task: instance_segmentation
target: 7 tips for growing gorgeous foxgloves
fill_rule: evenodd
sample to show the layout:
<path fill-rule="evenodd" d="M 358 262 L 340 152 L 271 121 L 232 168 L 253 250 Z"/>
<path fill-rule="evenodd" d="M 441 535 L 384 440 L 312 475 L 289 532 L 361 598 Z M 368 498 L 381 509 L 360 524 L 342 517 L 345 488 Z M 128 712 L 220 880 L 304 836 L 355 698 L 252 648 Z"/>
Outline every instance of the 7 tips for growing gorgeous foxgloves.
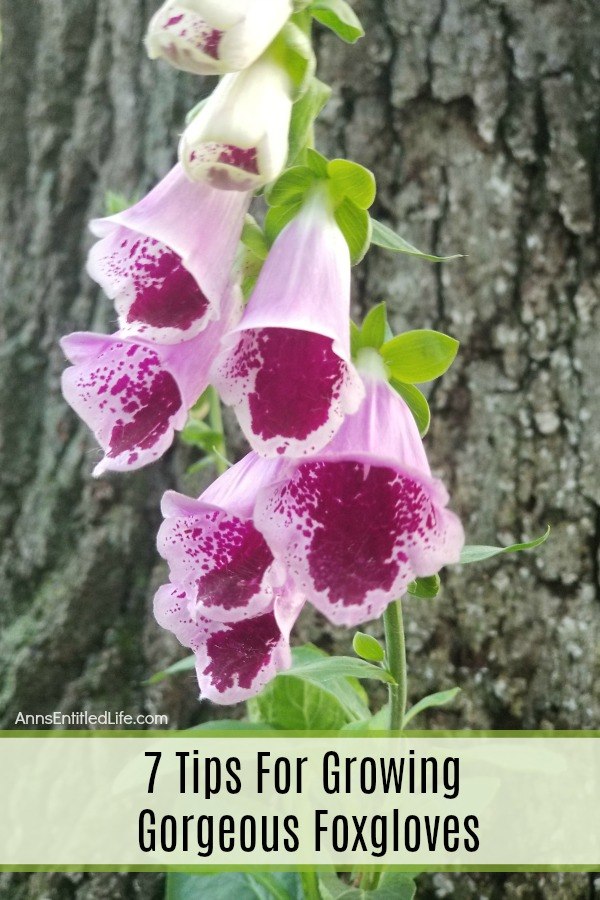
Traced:
<path fill-rule="evenodd" d="M 89 256 L 88 270 L 115 305 L 119 328 L 113 335 L 78 333 L 63 338 L 62 347 L 71 364 L 62 377 L 65 398 L 93 432 L 103 452 L 93 474 L 140 468 L 156 460 L 171 446 L 176 431 L 205 451 L 201 465 L 213 465 L 220 477 L 196 500 L 168 490 L 163 499 L 158 549 L 168 564 L 170 581 L 155 594 L 155 619 L 192 650 L 201 697 L 224 705 L 252 698 L 293 661 L 289 634 L 305 603 L 313 604 L 332 624 L 354 627 L 383 615 L 386 648 L 368 634 L 355 636 L 356 658 L 336 658 L 335 673 L 385 681 L 391 693 L 385 720 L 390 728 L 402 728 L 406 719 L 406 677 L 401 597 L 435 597 L 442 566 L 491 556 L 495 548 L 464 548 L 463 530 L 442 483 L 432 475 L 422 442 L 429 425 L 429 407 L 417 385 L 441 376 L 453 362 L 458 344 L 444 333 L 422 329 L 393 336 L 383 303 L 372 308 L 360 328 L 349 320 L 351 271 L 373 244 L 436 262 L 444 260 L 420 252 L 368 214 L 376 195 L 373 174 L 355 162 L 322 157 L 313 147 L 314 123 L 330 93 L 316 77 L 311 37 L 313 18 L 351 43 L 364 33 L 345 0 L 180 0 L 168 0 L 151 20 L 146 41 L 149 54 L 188 72 L 222 76 L 212 95 L 191 112 L 180 142 L 178 163 L 143 200 L 89 226 L 98 239 Z M 234 409 L 252 451 L 234 466 L 227 463 L 220 400 Z M 253 197 L 260 193 L 269 208 L 261 226 L 247 213 Z M 317 659 L 321 670 L 333 661 Z"/>

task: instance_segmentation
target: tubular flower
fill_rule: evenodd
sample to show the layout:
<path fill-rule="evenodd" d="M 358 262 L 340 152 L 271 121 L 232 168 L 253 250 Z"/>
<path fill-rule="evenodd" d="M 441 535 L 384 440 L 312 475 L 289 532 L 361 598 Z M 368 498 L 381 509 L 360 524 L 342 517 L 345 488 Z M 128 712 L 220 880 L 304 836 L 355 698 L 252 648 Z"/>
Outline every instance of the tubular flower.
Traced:
<path fill-rule="evenodd" d="M 147 50 L 151 59 L 163 58 L 179 69 L 201 75 L 220 74 L 239 71 L 249 66 L 260 56 L 283 26 L 293 11 L 291 0 L 182 0 L 167 0 L 156 13 L 150 23 L 146 39 Z"/>
<path fill-rule="evenodd" d="M 202 181 L 225 191 L 254 191 L 276 178 L 284 168 L 288 152 L 288 136 L 292 105 L 290 78 L 283 68 L 267 57 L 263 57 L 249 68 L 237 74 L 226 75 L 186 129 L 179 144 L 179 159 L 188 177 L 194 181 Z"/>
<path fill-rule="evenodd" d="M 91 333 L 74 333 L 61 339 L 62 350 L 72 365 L 63 372 L 62 388 L 65 399 L 94 433 L 105 454 L 92 473 L 97 476 L 108 470 L 122 471 L 139 468 L 158 459 L 171 445 L 175 431 L 184 428 L 188 412 L 208 385 L 208 373 L 220 337 L 240 312 L 240 304 L 236 292 L 232 291 L 221 319 L 196 337 L 178 345 L 160 345 L 130 338 L 120 332 L 110 336 Z"/>
<path fill-rule="evenodd" d="M 125 337 L 138 337 L 161 343 L 185 342 L 199 333 L 211 322 L 219 319 L 224 295 L 228 290 L 230 274 L 250 199 L 250 195 L 225 193 L 202 184 L 190 184 L 181 167 L 177 164 L 166 177 L 143 199 L 129 209 L 108 218 L 93 220 L 90 225 L 92 232 L 101 239 L 92 247 L 88 260 L 88 272 L 114 302 L 119 316 L 120 334 Z"/>
<path fill-rule="evenodd" d="M 192 649 L 196 657 L 196 670 L 201 698 L 225 705 L 240 702 L 258 693 L 280 671 L 289 668 L 292 663 L 288 636 L 303 604 L 302 597 L 290 590 L 283 590 L 278 593 L 271 607 L 253 618 L 230 623 L 217 622 L 202 616 L 193 617 L 189 612 L 190 599 L 183 589 L 171 584 L 161 587 L 154 598 L 155 617 L 161 626 L 173 632 L 182 644 Z"/>
<path fill-rule="evenodd" d="M 282 455 L 301 456 L 317 452 L 333 437 L 347 414 L 356 412 L 364 395 L 363 384 L 351 361 L 349 328 L 350 286 L 350 258 L 346 241 L 320 198 L 315 196 L 281 233 L 271 249 L 242 320 L 225 338 L 224 346 L 213 367 L 212 378 L 225 403 L 234 406 L 242 429 L 255 450 L 266 456 Z"/>
<path fill-rule="evenodd" d="M 251 617 L 270 607 L 274 601 L 275 591 L 284 581 L 283 568 L 275 563 L 273 556 L 263 537 L 252 524 L 252 513 L 257 490 L 271 483 L 279 472 L 280 462 L 264 460 L 252 453 L 214 482 L 197 501 L 171 491 L 163 496 L 162 511 L 165 518 L 158 535 L 158 551 L 169 562 L 171 582 L 184 587 L 193 604 L 193 612 L 223 622 Z"/>
<path fill-rule="evenodd" d="M 431 576 L 446 564 L 457 562 L 465 538 L 458 518 L 446 508 L 448 494 L 439 480 L 432 478 L 419 433 L 407 405 L 384 381 L 367 377 L 367 397 L 357 413 L 347 418 L 332 442 L 313 459 L 298 462 L 290 475 L 259 492 L 254 519 L 276 558 L 282 562 L 298 590 L 333 623 L 354 626 L 379 616 L 390 602 L 404 594 L 409 583 L 417 577 Z"/>
<path fill-rule="evenodd" d="M 159 553 L 169 562 L 171 583 L 160 588 L 155 599 L 155 614 L 159 624 L 172 631 L 184 645 L 191 647 L 196 655 L 198 679 L 202 695 L 219 703 L 235 703 L 258 692 L 280 669 L 290 667 L 289 633 L 304 601 L 286 582 L 284 570 L 275 560 L 263 537 L 252 524 L 252 513 L 257 489 L 271 483 L 279 474 L 282 463 L 264 460 L 252 453 L 220 477 L 197 501 L 169 491 L 164 495 L 162 509 L 165 519 L 158 536 Z"/>

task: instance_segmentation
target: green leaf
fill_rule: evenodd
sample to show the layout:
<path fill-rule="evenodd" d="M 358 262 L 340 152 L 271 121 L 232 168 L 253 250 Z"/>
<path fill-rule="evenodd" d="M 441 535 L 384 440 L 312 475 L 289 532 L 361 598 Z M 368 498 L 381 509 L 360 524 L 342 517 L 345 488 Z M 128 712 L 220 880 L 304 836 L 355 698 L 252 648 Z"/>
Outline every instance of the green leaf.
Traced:
<path fill-rule="evenodd" d="M 385 302 L 381 302 L 371 309 L 365 317 L 360 333 L 360 347 L 372 347 L 379 350 L 386 338 L 387 324 L 387 311 Z"/>
<path fill-rule="evenodd" d="M 383 661 L 385 656 L 383 648 L 377 639 L 370 635 L 358 631 L 354 636 L 353 641 L 353 647 L 355 654 L 365 660 L 378 663 Z"/>
<path fill-rule="evenodd" d="M 303 669 L 307 664 L 330 658 L 327 653 L 311 644 L 292 648 L 292 671 L 302 670 L 302 677 L 309 680 L 316 685 L 330 691 L 334 689 L 338 691 L 338 696 L 349 715 L 356 720 L 371 716 L 366 692 L 358 680 L 351 677 L 338 677 L 324 679 L 310 672 L 306 673 Z"/>
<path fill-rule="evenodd" d="M 324 652 L 311 645 L 292 649 L 293 666 L 288 672 L 279 675 L 269 683 L 260 695 L 247 702 L 250 718 L 278 728 L 293 730 L 340 730 L 348 721 L 368 718 L 370 714 L 366 694 L 360 685 L 354 679 L 336 676 L 324 678 L 306 668 L 309 664 L 328 658 Z"/>
<path fill-rule="evenodd" d="M 438 575 L 418 578 L 407 586 L 407 591 L 413 596 L 424 599 L 433 599 L 439 594 L 441 583 L 440 579 Z"/>
<path fill-rule="evenodd" d="M 349 247 L 352 264 L 356 265 L 361 261 L 369 248 L 371 235 L 370 231 L 371 221 L 367 212 L 359 207 L 346 196 L 337 207 L 334 214 L 337 223 L 345 237 Z"/>
<path fill-rule="evenodd" d="M 368 897 L 378 900 L 413 900 L 416 893 L 416 884 L 413 876 L 403 873 L 384 872 L 382 876 L 379 885 L 375 891 L 370 893 Z"/>
<path fill-rule="evenodd" d="M 266 237 L 270 246 L 279 234 L 285 227 L 298 213 L 302 206 L 302 200 L 298 200 L 288 205 L 271 207 L 266 214 L 264 224 Z"/>
<path fill-rule="evenodd" d="M 364 35 L 364 30 L 352 7 L 344 0 L 314 0 L 310 5 L 310 11 L 315 19 L 333 32 L 344 41 L 348 43 L 354 43 Z"/>
<path fill-rule="evenodd" d="M 459 346 L 459 342 L 444 333 L 428 330 L 414 330 L 396 336 L 382 346 L 380 352 L 393 377 L 399 381 L 411 384 L 426 382 L 434 379 L 445 373 L 454 360 Z"/>
<path fill-rule="evenodd" d="M 299 665 L 294 665 L 290 671 L 298 677 L 304 678 L 317 679 L 319 683 L 324 684 L 336 677 L 350 677 L 360 679 L 371 679 L 380 681 L 390 684 L 396 684 L 393 676 L 387 671 L 364 660 L 340 656 L 326 656 L 321 659 Z"/>
<path fill-rule="evenodd" d="M 324 873 L 319 876 L 319 883 L 322 900 L 413 900 L 416 892 L 416 885 L 413 877 L 409 874 L 386 872 L 382 876 L 377 888 L 371 891 L 366 891 L 360 888 L 354 888 L 342 881 L 334 873 Z"/>
<path fill-rule="evenodd" d="M 265 260 L 268 254 L 269 248 L 266 239 L 262 230 L 254 218 L 249 213 L 246 217 L 244 226 L 241 237 L 241 240 L 245 247 L 249 250 L 260 260 Z"/>
<path fill-rule="evenodd" d="M 228 872 L 216 874 L 191 874 L 170 872 L 167 876 L 165 900 L 197 900 L 201 897 L 210 897 L 210 900 L 230 900 L 234 897 L 238 900 L 301 900 L 302 896 L 299 876 L 294 873 L 238 873 Z"/>
<path fill-rule="evenodd" d="M 362 339 L 361 330 L 351 319 L 350 324 L 351 355 L 354 359 L 362 346 Z"/>
<path fill-rule="evenodd" d="M 186 444 L 197 447 L 206 452 L 211 452 L 223 441 L 223 434 L 213 430 L 203 422 L 193 421 L 187 424 L 181 433 L 181 440 Z"/>
<path fill-rule="evenodd" d="M 265 194 L 265 198 L 271 207 L 286 206 L 302 200 L 307 192 L 315 182 L 314 172 L 308 166 L 298 165 L 287 170 L 275 181 Z"/>
<path fill-rule="evenodd" d="M 395 233 L 391 228 L 372 218 L 372 234 L 371 243 L 375 245 L 394 252 L 398 252 L 414 256 L 433 262 L 444 262 L 464 257 L 461 253 L 445 257 L 441 257 L 422 252 Z"/>
<path fill-rule="evenodd" d="M 403 727 L 406 728 L 407 724 L 416 716 L 420 713 L 429 708 L 442 706 L 451 702 L 461 690 L 458 686 L 451 689 L 431 694 L 423 698 L 408 710 L 404 718 Z"/>
<path fill-rule="evenodd" d="M 316 730 L 339 730 L 349 719 L 348 713 L 334 692 L 328 691 L 307 681 L 287 675 L 279 675 L 268 684 L 262 693 L 248 701 L 248 712 L 252 720 L 261 722 L 278 729 L 307 731 Z"/>
<path fill-rule="evenodd" d="M 313 127 L 314 122 L 330 98 L 331 88 L 314 77 L 309 82 L 306 90 L 293 106 L 290 126 L 289 141 L 288 164 L 293 165 L 306 146 Z M 315 171 L 313 166 L 308 162 L 311 168 Z"/>
<path fill-rule="evenodd" d="M 380 732 L 389 732 L 390 712 L 390 706 L 387 702 L 381 709 L 369 718 L 364 720 L 347 724 L 342 730 L 344 732 L 351 732 L 356 735 L 360 734 L 364 734 L 375 731 Z"/>
<path fill-rule="evenodd" d="M 427 400 L 420 390 L 412 385 L 401 382 L 391 377 L 390 381 L 391 385 L 403 398 L 409 407 L 418 427 L 421 437 L 424 437 L 428 432 L 430 424 L 430 410 Z"/>
<path fill-rule="evenodd" d="M 359 164 L 345 159 L 334 159 L 327 164 L 327 173 L 331 181 L 332 196 L 339 202 L 345 197 L 349 197 L 359 208 L 366 210 L 373 204 L 376 194 L 376 182 L 372 172 Z"/>
<path fill-rule="evenodd" d="M 328 177 L 328 162 L 327 158 L 312 148 L 307 148 L 305 157 L 306 165 L 320 178 L 324 179 Z"/>
<path fill-rule="evenodd" d="M 289 75 L 294 89 L 294 97 L 299 98 L 307 89 L 316 69 L 316 60 L 311 41 L 307 34 L 292 21 L 288 21 L 272 43 L 269 52 L 270 56 L 278 61 L 285 69 Z"/>
<path fill-rule="evenodd" d="M 461 564 L 469 564 L 482 561 L 503 553 L 510 553 L 533 549 L 541 545 L 548 539 L 551 529 L 549 524 L 545 533 L 541 536 L 531 541 L 523 543 L 517 543 L 503 548 L 483 545 L 475 545 L 465 546 L 461 554 L 460 561 Z"/>
<path fill-rule="evenodd" d="M 195 659 L 194 655 L 192 655 L 179 660 L 167 668 L 154 674 L 143 683 L 147 685 L 153 685 L 161 682 L 170 676 L 193 670 L 195 666 Z"/>

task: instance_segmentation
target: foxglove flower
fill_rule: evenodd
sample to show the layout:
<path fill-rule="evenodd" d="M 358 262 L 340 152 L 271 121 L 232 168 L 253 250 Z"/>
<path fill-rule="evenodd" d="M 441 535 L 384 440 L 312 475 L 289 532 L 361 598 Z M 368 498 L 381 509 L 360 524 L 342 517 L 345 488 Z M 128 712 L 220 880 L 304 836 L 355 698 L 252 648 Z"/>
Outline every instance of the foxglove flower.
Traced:
<path fill-rule="evenodd" d="M 218 478 L 197 501 L 171 491 L 163 496 L 162 511 L 165 518 L 158 535 L 158 551 L 169 563 L 171 581 L 185 589 L 193 604 L 194 612 L 218 621 L 233 621 L 253 616 L 272 606 L 277 588 L 283 584 L 285 574 L 281 566 L 276 564 L 267 543 L 251 522 L 257 489 L 273 482 L 282 467 L 280 461 L 266 461 L 252 453 Z"/>
<path fill-rule="evenodd" d="M 175 431 L 185 427 L 188 412 L 208 385 L 208 374 L 221 335 L 240 314 L 241 305 L 236 291 L 231 290 L 220 319 L 195 338 L 180 344 L 162 345 L 131 338 L 120 332 L 110 336 L 91 333 L 74 333 L 61 339 L 62 350 L 72 365 L 63 372 L 62 388 L 65 399 L 94 433 L 105 454 L 92 473 L 97 476 L 108 470 L 122 471 L 139 468 L 157 460 L 171 445 Z"/>
<path fill-rule="evenodd" d="M 154 611 L 157 622 L 163 627 L 173 632 L 184 646 L 190 647 L 196 656 L 196 671 L 201 697 L 223 705 L 237 703 L 257 694 L 278 672 L 290 668 L 291 658 L 289 639 L 290 632 L 303 604 L 302 598 L 291 590 L 283 589 L 278 593 L 271 607 L 254 617 L 230 623 L 217 622 L 200 615 L 192 616 L 189 611 L 190 599 L 185 590 L 172 584 L 161 587 L 154 598 Z"/>
<path fill-rule="evenodd" d="M 254 191 L 276 178 L 284 168 L 288 153 L 288 140 L 292 103 L 290 78 L 284 69 L 268 57 L 263 57 L 241 73 L 224 76 L 211 96 L 185 130 L 179 145 L 179 159 L 188 177 L 194 181 L 203 181 L 224 191 Z"/>
<path fill-rule="evenodd" d="M 145 198 L 129 209 L 107 218 L 92 221 L 89 228 L 101 239 L 91 249 L 88 260 L 88 272 L 115 302 L 122 336 L 140 338 L 163 343 L 175 343 L 190 340 L 220 316 L 223 298 L 228 288 L 231 270 L 250 199 L 248 194 L 223 193 L 203 184 L 191 184 L 178 164 Z"/>
<path fill-rule="evenodd" d="M 165 519 L 158 536 L 158 550 L 169 563 L 171 583 L 160 588 L 155 598 L 155 614 L 159 624 L 173 632 L 184 645 L 192 648 L 197 657 L 197 674 L 202 696 L 220 703 L 234 703 L 255 694 L 280 670 L 290 665 L 289 632 L 304 602 L 287 582 L 284 570 L 276 563 L 268 546 L 251 520 L 257 490 L 272 483 L 281 473 L 282 462 L 264 460 L 252 453 L 221 477 L 196 500 L 171 492 L 164 494 L 162 509 Z"/>
<path fill-rule="evenodd" d="M 347 418 L 331 443 L 313 459 L 298 462 L 292 474 L 259 492 L 254 519 L 275 556 L 285 567 L 298 590 L 333 623 L 354 626 L 379 616 L 390 602 L 401 596 L 414 578 L 433 575 L 444 565 L 457 562 L 464 539 L 459 519 L 445 508 L 449 497 L 440 481 L 432 477 L 419 434 L 409 408 L 385 381 L 366 377 L 367 397 L 357 413 Z"/>
<path fill-rule="evenodd" d="M 282 455 L 299 456 L 317 452 L 331 439 L 347 415 L 356 411 L 364 395 L 362 382 L 351 361 L 349 325 L 350 289 L 350 259 L 347 243 L 321 198 L 316 195 L 285 228 L 275 242 L 264 265 L 242 320 L 224 339 L 224 348 L 215 362 L 212 379 L 224 402 L 234 407 L 243 431 L 254 449 L 265 456 Z"/>
<path fill-rule="evenodd" d="M 147 51 L 151 59 L 164 58 L 178 69 L 202 75 L 221 74 L 245 69 L 260 56 L 283 26 L 293 11 L 291 0 L 199 0 L 169 0 L 161 6 L 150 22 L 146 40 Z"/>

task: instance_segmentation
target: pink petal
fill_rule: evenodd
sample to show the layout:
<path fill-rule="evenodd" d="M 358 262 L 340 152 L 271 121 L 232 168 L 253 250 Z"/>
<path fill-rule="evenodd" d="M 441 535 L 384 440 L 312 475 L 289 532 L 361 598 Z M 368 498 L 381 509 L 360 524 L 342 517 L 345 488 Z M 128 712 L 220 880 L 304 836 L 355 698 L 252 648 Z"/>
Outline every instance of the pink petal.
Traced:
<path fill-rule="evenodd" d="M 249 202 L 249 195 L 245 193 L 228 194 L 205 185 L 188 182 L 180 166 L 176 166 L 139 204 L 112 217 L 93 221 L 89 227 L 101 239 L 91 249 L 88 260 L 88 272 L 115 302 L 122 334 L 150 339 L 162 343 L 175 343 L 188 340 L 219 318 L 223 296 L 228 289 L 229 278 Z"/>
<path fill-rule="evenodd" d="M 272 605 L 277 588 L 285 582 L 285 574 L 280 565 L 275 563 L 270 549 L 251 521 L 257 490 L 273 483 L 285 468 L 281 461 L 266 461 L 252 453 L 220 476 L 197 501 L 172 491 L 165 492 L 161 507 L 165 520 L 158 533 L 158 550 L 169 563 L 171 581 L 184 587 L 192 599 L 191 615 L 205 615 L 214 620 L 231 621 L 254 616 Z"/>
<path fill-rule="evenodd" d="M 251 518 L 257 493 L 260 488 L 271 484 L 278 480 L 286 469 L 286 463 L 282 460 L 267 460 L 259 456 L 255 452 L 250 452 L 240 461 L 231 467 L 205 490 L 200 499 L 205 503 L 218 506 L 242 517 Z"/>
<path fill-rule="evenodd" d="M 277 581 L 278 567 L 274 566 L 273 556 L 262 536 L 248 519 L 243 519 L 201 502 L 182 498 L 182 504 L 187 514 L 168 517 L 158 532 L 158 551 L 169 563 L 171 580 L 185 588 L 190 599 L 190 610 L 193 617 L 204 616 L 223 622 L 250 618 L 272 606 L 274 598 L 273 580 Z M 175 498 L 172 496 L 169 501 L 173 508 Z"/>
<path fill-rule="evenodd" d="M 241 427 L 254 449 L 265 456 L 286 455 L 297 457 L 315 453 L 331 440 L 347 415 L 357 410 L 364 395 L 362 383 L 350 360 L 349 335 L 350 263 L 347 245 L 336 224 L 319 206 L 309 205 L 279 236 L 266 261 L 242 321 L 225 340 L 224 347 L 215 364 L 212 377 L 224 401 L 235 408 Z"/>
<path fill-rule="evenodd" d="M 187 414 L 176 378 L 165 366 L 158 352 L 149 346 L 124 340 L 115 337 L 107 340 L 95 356 L 68 369 L 63 373 L 62 384 L 63 393 L 67 401 L 92 430 L 106 455 L 93 471 L 96 476 L 108 469 L 122 470 L 138 468 L 160 457 L 172 442 L 174 429 L 183 427 Z M 68 347 L 69 338 L 65 338 L 62 345 Z"/>
<path fill-rule="evenodd" d="M 201 636 L 197 622 L 191 615 L 189 611 L 189 601 L 186 591 L 182 587 L 171 584 L 165 584 L 159 588 L 154 598 L 154 616 L 159 625 L 174 634 L 183 646 L 195 649 L 198 640 Z"/>
<path fill-rule="evenodd" d="M 389 602 L 402 595 L 413 578 L 435 574 L 442 566 L 458 561 L 464 538 L 459 519 L 445 507 L 449 497 L 442 483 L 432 478 L 418 431 L 406 404 L 386 383 L 367 380 L 367 396 L 358 413 L 347 418 L 333 441 L 313 460 L 298 464 L 294 472 L 258 494 L 254 521 L 299 591 L 334 623 L 354 626 L 380 615 Z"/>
<path fill-rule="evenodd" d="M 288 638 L 281 633 L 275 616 L 272 610 L 249 620 L 226 625 L 208 624 L 202 641 L 196 650 L 196 671 L 202 698 L 221 704 L 231 704 L 243 701 L 257 694 L 279 671 L 287 669 L 292 664 Z"/>
<path fill-rule="evenodd" d="M 201 616 L 195 620 L 188 614 L 189 600 L 184 590 L 173 585 L 163 585 L 155 595 L 154 612 L 158 623 L 175 634 L 182 644 L 191 648 L 196 656 L 196 671 L 202 698 L 221 704 L 234 704 L 257 694 L 279 671 L 289 668 L 291 661 L 289 645 L 289 631 L 301 607 L 301 602 L 297 595 L 282 596 L 276 600 L 275 609 L 270 609 L 251 619 L 229 624 L 216 622 Z M 283 627 L 278 623 L 283 618 Z"/>
<path fill-rule="evenodd" d="M 398 464 L 403 468 L 421 475 L 431 476 L 431 472 L 424 446 L 414 419 L 406 403 L 386 381 L 364 376 L 365 398 L 355 415 L 348 415 L 332 440 L 319 454 L 321 458 L 362 460 L 368 463 L 388 461 L 393 468 Z M 444 490 L 444 498 L 441 502 L 447 503 L 447 495 Z"/>
<path fill-rule="evenodd" d="M 413 578 L 434 574 L 445 564 L 457 562 L 463 542 L 462 528 L 457 518 L 437 503 L 438 492 L 428 479 L 419 480 L 397 469 L 347 461 L 333 462 L 318 461 L 301 464 L 293 477 L 282 486 L 266 490 L 258 502 L 255 521 L 299 590 L 334 623 L 353 626 L 378 617 L 392 600 L 402 595 Z"/>
<path fill-rule="evenodd" d="M 122 471 L 139 468 L 158 459 L 171 445 L 175 431 L 184 428 L 188 411 L 208 385 L 208 370 L 215 351 L 214 326 L 194 339 L 175 347 L 165 347 L 127 339 L 118 333 L 110 337 L 83 333 L 67 336 L 60 342 L 65 355 L 75 363 L 63 373 L 62 388 L 65 399 L 94 433 L 105 455 L 93 472 L 97 476 L 108 470 Z"/>

